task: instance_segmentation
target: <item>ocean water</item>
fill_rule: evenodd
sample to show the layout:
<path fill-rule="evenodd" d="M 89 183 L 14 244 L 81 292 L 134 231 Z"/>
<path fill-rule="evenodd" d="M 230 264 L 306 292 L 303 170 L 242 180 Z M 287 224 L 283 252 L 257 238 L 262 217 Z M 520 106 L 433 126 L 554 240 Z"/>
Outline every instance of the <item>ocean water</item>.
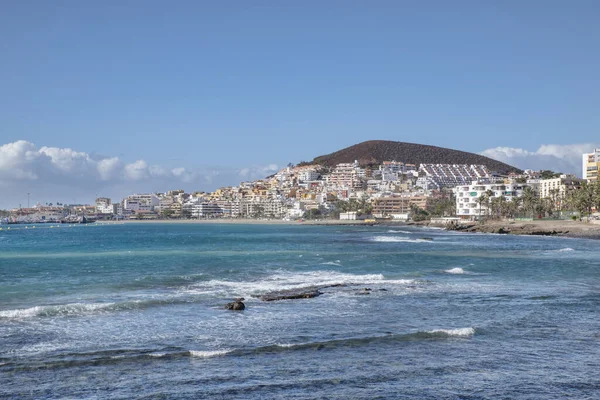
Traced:
<path fill-rule="evenodd" d="M 357 398 L 480 399 L 600 399 L 600 241 L 575 239 L 468 234 L 412 227 L 385 227 L 277 225 L 133 224 L 125 225 L 40 226 L 0 231 L 0 398 L 47 399 L 202 399 L 353 399 Z M 275 290 L 303 288 L 328 285 L 317 298 L 266 302 L 256 297 Z M 223 305 L 237 297 L 245 297 L 246 311 L 226 311 Z"/>

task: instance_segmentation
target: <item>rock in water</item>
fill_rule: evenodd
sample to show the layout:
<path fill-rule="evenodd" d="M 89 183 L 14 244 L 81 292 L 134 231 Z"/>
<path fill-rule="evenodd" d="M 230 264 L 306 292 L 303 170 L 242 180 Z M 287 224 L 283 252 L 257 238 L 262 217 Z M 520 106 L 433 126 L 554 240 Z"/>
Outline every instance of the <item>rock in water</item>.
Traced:
<path fill-rule="evenodd" d="M 317 289 L 301 289 L 299 290 L 292 290 L 273 292 L 260 296 L 260 299 L 264 301 L 275 301 L 279 300 L 300 299 L 304 299 L 316 297 L 323 293 Z"/>
<path fill-rule="evenodd" d="M 243 302 L 244 298 L 237 298 L 239 299 L 235 299 L 234 302 L 228 303 L 226 304 L 225 308 L 229 310 L 233 310 L 237 311 L 246 309 L 245 308 L 245 304 Z"/>

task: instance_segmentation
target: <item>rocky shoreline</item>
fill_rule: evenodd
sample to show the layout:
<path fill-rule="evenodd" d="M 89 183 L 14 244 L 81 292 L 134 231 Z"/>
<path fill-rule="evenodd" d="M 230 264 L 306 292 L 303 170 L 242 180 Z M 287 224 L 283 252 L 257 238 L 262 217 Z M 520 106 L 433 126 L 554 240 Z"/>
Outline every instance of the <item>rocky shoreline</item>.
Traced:
<path fill-rule="evenodd" d="M 600 225 L 596 224 L 576 221 L 529 221 L 525 222 L 513 221 L 488 221 L 484 223 L 475 222 L 467 223 L 451 223 L 442 227 L 448 230 L 466 232 L 487 233 L 521 235 L 550 236 L 595 239 L 600 239 Z"/>

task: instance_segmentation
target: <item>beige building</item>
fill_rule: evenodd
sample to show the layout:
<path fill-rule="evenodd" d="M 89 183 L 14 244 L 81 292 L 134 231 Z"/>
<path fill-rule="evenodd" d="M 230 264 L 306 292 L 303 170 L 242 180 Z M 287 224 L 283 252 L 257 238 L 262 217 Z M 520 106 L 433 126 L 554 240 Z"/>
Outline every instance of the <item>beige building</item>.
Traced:
<path fill-rule="evenodd" d="M 583 154 L 582 161 L 582 175 L 583 179 L 590 181 L 594 181 L 598 180 L 599 173 L 600 167 L 600 149 L 596 149 L 591 153 Z"/>
<path fill-rule="evenodd" d="M 582 180 L 572 175 L 562 175 L 558 178 L 539 180 L 539 194 L 540 198 L 553 198 L 557 200 L 566 198 L 567 193 L 570 191 L 580 187 Z"/>
<path fill-rule="evenodd" d="M 425 209 L 428 196 L 390 196 L 388 197 L 382 197 L 373 200 L 373 215 L 380 218 L 391 216 L 395 214 L 408 214 L 411 209 L 411 205 L 414 205 L 422 209 Z"/>

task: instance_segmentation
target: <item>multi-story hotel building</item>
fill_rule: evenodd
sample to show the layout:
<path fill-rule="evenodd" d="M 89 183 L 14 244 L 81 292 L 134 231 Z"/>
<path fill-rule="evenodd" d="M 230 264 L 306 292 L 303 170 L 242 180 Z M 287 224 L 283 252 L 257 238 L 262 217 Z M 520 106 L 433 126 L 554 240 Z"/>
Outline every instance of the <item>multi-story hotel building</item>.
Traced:
<path fill-rule="evenodd" d="M 408 214 L 411 210 L 411 205 L 414 205 L 425 210 L 427 200 L 427 196 L 410 196 L 400 195 L 398 196 L 391 196 L 381 197 L 373 200 L 373 215 L 380 218 L 397 215 Z"/>
<path fill-rule="evenodd" d="M 477 181 L 473 181 L 470 185 L 463 185 L 455 187 L 454 191 L 456 198 L 456 212 L 458 217 L 472 220 L 479 219 L 481 215 L 487 215 L 487 204 L 479 204 L 477 200 L 489 190 L 494 193 L 492 197 L 503 197 L 509 201 L 516 197 L 521 197 L 527 184 L 509 183 L 510 184 L 500 183 L 485 183 Z"/>
<path fill-rule="evenodd" d="M 542 198 L 547 198 L 562 199 L 566 198 L 567 192 L 579 188 L 582 180 L 572 175 L 562 175 L 558 178 L 539 180 L 539 196 Z"/>
<path fill-rule="evenodd" d="M 583 154 L 582 159 L 582 175 L 583 179 L 590 181 L 594 181 L 598 180 L 598 175 L 600 167 L 600 147 L 591 153 L 587 153 Z"/>

